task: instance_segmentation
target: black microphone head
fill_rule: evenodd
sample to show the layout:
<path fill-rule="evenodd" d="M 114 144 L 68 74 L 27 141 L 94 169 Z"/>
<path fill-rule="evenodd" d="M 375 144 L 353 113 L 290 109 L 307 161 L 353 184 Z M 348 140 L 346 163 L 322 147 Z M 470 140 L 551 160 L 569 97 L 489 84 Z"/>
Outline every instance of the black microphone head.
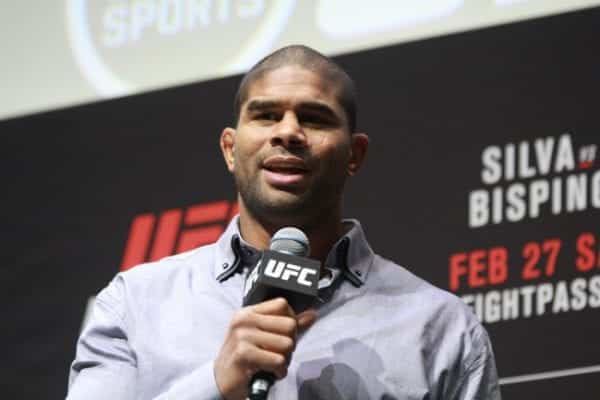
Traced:
<path fill-rule="evenodd" d="M 270 242 L 270 250 L 301 257 L 308 257 L 310 253 L 309 241 L 304 232 L 297 228 L 293 227 L 284 227 L 276 232 L 273 236 Z"/>
<path fill-rule="evenodd" d="M 247 276 L 244 289 L 243 301 L 244 305 L 256 304 L 275 297 L 284 297 L 296 312 L 302 311 L 311 305 L 317 295 L 320 272 L 320 262 L 306 257 L 310 251 L 308 239 L 302 231 L 296 228 L 287 227 L 279 230 L 272 237 L 269 250 L 264 250 L 259 261 Z"/>

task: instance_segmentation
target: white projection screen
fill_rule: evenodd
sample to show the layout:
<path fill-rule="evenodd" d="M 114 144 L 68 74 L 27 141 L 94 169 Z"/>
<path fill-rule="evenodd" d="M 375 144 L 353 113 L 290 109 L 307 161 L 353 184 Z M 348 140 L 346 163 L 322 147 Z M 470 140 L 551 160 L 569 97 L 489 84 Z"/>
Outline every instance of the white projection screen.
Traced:
<path fill-rule="evenodd" d="M 302 43 L 316 48 L 328 55 L 340 54 L 584 8 L 600 4 L 598 0 L 494 0 L 478 1 L 456 0 L 327 0 L 313 1 L 287 0 L 73 0 L 36 2 L 34 7 L 30 2 L 12 1 L 3 2 L 2 22 L 3 34 L 0 38 L 4 61 L 0 67 L 0 118 L 4 118 L 225 76 L 239 73 L 272 49 L 293 43 Z"/>

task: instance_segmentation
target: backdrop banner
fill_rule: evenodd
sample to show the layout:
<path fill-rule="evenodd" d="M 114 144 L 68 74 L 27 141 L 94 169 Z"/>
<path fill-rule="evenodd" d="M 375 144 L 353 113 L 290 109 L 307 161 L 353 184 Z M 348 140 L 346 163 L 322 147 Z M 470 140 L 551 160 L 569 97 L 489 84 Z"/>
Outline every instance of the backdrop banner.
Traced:
<path fill-rule="evenodd" d="M 363 171 L 348 184 L 344 214 L 361 220 L 374 250 L 435 284 L 461 297 L 483 322 L 493 341 L 504 399 L 543 399 L 589 398 L 600 390 L 600 316 L 600 165 L 596 159 L 600 142 L 600 57 L 597 41 L 600 36 L 600 8 L 576 12 L 345 55 L 337 58 L 359 85 L 359 129 L 371 135 L 371 148 Z M 65 398 L 69 366 L 90 299 L 120 270 L 214 241 L 237 210 L 234 186 L 222 160 L 217 141 L 224 126 L 233 125 L 232 101 L 240 76 L 236 76 L 20 118 L 1 121 L 4 221 L 2 233 L 6 262 L 0 299 L 8 318 L 3 335 L 6 346 L 0 385 L 7 398 Z"/>

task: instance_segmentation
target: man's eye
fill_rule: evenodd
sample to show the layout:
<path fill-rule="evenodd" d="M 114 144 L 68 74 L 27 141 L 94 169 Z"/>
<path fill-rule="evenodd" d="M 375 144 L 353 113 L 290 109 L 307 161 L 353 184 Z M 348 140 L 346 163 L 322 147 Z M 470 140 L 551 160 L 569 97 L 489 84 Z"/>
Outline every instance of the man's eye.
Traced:
<path fill-rule="evenodd" d="M 300 118 L 300 122 L 303 124 L 309 125 L 322 126 L 330 125 L 331 121 L 324 117 L 320 115 L 314 115 L 310 114 L 312 115 L 304 115 Z"/>
<path fill-rule="evenodd" d="M 272 121 L 276 121 L 278 120 L 278 116 L 276 113 L 272 112 L 263 112 L 265 113 L 261 113 L 256 116 L 256 119 L 261 120 Z"/>

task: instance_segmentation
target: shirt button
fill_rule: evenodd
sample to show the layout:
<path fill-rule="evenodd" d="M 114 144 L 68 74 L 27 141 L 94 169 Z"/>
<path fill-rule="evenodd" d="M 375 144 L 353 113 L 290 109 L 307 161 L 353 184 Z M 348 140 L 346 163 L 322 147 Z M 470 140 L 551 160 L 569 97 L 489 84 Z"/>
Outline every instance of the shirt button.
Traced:
<path fill-rule="evenodd" d="M 228 263 L 223 263 L 222 267 L 223 269 L 227 269 L 229 265 Z"/>
<path fill-rule="evenodd" d="M 356 275 L 361 276 L 362 275 L 360 270 L 355 270 Z"/>

